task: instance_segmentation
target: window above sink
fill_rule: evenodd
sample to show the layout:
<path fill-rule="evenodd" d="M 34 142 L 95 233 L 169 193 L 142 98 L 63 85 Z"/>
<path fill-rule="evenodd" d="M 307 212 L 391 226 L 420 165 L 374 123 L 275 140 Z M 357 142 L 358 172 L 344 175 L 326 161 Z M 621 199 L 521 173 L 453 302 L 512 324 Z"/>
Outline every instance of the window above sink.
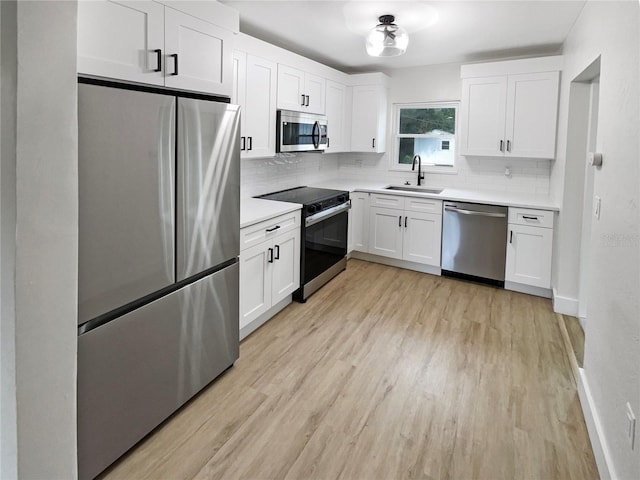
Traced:
<path fill-rule="evenodd" d="M 394 104 L 394 119 L 393 124 L 394 140 L 394 149 L 390 156 L 391 170 L 407 171 L 411 169 L 414 156 L 419 154 L 423 170 L 427 172 L 450 173 L 456 173 L 457 147 L 457 133 L 458 102 L 432 103 Z"/>

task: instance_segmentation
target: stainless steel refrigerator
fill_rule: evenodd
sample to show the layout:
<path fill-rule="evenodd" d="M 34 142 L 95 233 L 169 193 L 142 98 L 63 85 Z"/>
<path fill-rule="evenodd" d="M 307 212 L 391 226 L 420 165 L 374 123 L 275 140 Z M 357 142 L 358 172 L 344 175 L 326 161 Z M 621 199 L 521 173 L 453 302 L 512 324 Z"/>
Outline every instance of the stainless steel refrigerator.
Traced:
<path fill-rule="evenodd" d="M 220 98 L 81 78 L 79 85 L 79 236 L 78 457 L 80 478 L 93 478 L 232 364 L 239 356 L 238 271 L 239 237 L 239 107 L 222 102 Z"/>

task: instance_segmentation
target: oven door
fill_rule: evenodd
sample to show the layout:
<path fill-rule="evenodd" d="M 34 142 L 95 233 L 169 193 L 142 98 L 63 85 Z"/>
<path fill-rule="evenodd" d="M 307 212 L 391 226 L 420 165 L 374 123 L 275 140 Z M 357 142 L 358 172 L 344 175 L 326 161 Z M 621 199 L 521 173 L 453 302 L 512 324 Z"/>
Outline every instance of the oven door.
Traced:
<path fill-rule="evenodd" d="M 302 252 L 302 285 L 306 284 L 318 277 L 345 258 L 347 251 L 348 219 L 349 201 L 309 217 L 305 218 L 304 240 Z"/>
<path fill-rule="evenodd" d="M 298 112 L 278 111 L 278 121 L 277 142 L 278 152 L 323 151 L 327 146 L 327 121 L 325 116 L 300 113 Z"/>

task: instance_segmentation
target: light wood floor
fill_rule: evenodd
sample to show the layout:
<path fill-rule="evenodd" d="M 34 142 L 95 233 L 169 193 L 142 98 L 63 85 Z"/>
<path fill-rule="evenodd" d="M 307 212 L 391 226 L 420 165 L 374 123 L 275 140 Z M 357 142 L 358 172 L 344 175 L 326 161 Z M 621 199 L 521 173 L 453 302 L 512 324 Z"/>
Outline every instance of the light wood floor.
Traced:
<path fill-rule="evenodd" d="M 596 479 L 597 472 L 575 386 L 559 329 L 548 300 L 493 288 L 350 259 L 347 270 L 302 304 L 294 303 L 241 343 L 241 357 L 233 367 L 105 473 L 106 479 L 466 479 Z"/>

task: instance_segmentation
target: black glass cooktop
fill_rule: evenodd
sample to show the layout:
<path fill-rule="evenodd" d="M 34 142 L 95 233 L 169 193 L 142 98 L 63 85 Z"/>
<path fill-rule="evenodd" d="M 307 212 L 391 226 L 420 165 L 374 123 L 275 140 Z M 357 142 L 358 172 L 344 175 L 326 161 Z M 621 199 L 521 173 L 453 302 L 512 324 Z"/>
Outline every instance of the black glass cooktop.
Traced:
<path fill-rule="evenodd" d="M 347 191 L 302 186 L 258 196 L 257 198 L 295 203 L 299 203 L 304 205 L 308 205 L 336 198 L 343 197 L 342 203 L 349 198 Z"/>

